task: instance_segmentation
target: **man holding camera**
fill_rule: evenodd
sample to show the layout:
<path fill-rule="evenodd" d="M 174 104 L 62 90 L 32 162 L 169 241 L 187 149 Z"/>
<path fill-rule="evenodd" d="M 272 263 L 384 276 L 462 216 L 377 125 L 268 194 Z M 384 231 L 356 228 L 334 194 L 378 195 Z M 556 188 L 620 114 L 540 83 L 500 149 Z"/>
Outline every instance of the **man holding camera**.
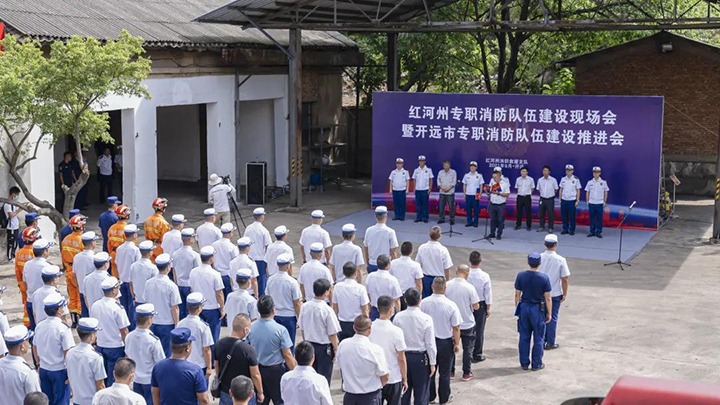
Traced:
<path fill-rule="evenodd" d="M 218 223 L 217 225 L 221 226 L 222 224 L 231 222 L 231 218 L 230 211 L 228 193 L 234 193 L 237 191 L 230 183 L 229 177 L 225 178 L 221 177 L 214 173 L 212 173 L 209 178 L 208 182 L 210 186 L 209 195 L 209 202 L 212 203 L 215 210 Z"/>

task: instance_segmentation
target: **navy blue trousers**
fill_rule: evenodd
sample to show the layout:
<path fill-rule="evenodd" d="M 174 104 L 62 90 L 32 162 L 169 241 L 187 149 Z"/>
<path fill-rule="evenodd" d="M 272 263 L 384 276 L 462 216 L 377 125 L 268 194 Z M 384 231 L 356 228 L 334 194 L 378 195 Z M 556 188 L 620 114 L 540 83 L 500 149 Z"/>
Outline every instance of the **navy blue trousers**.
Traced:
<path fill-rule="evenodd" d="M 114 348 L 104 348 L 97 346 L 96 350 L 103 358 L 105 368 L 107 376 L 105 380 L 105 386 L 107 387 L 111 386 L 114 382 L 114 378 L 113 373 L 116 361 L 121 358 L 125 356 L 124 347 Z"/>
<path fill-rule="evenodd" d="M 369 314 L 370 316 L 371 321 L 373 321 L 379 318 L 380 315 L 378 310 L 377 307 L 373 306 L 371 306 Z"/>
<path fill-rule="evenodd" d="M 187 297 L 191 292 L 191 287 L 186 287 L 180 286 L 178 287 L 181 299 L 181 303 L 179 307 L 179 319 L 181 320 L 188 316 L 187 303 Z"/>
<path fill-rule="evenodd" d="M 422 220 L 428 220 L 429 218 L 428 210 L 429 198 L 429 190 L 415 190 L 416 210 L 416 218 Z"/>
<path fill-rule="evenodd" d="M 344 393 L 343 404 L 346 405 L 381 405 L 382 399 L 382 390 L 378 390 L 370 393 L 360 394 Z"/>
<path fill-rule="evenodd" d="M 51 371 L 40 368 L 39 371 L 39 375 L 41 390 L 49 398 L 49 405 L 67 405 L 70 400 L 70 387 L 68 383 L 68 377 L 67 370 Z"/>
<path fill-rule="evenodd" d="M 147 404 L 153 404 L 152 392 L 151 388 L 152 388 L 151 384 L 140 384 L 135 382 L 134 384 L 133 382 L 133 391 L 143 396 L 144 397 Z"/>
<path fill-rule="evenodd" d="M 393 197 L 394 219 L 403 220 L 405 219 L 406 209 L 406 190 L 398 191 L 393 190 L 392 193 Z"/>
<path fill-rule="evenodd" d="M 80 295 L 81 307 L 81 317 L 89 317 L 89 310 L 86 304 L 84 294 L 81 293 Z"/>
<path fill-rule="evenodd" d="M 296 335 L 297 325 L 297 317 L 295 316 L 288 317 L 284 316 L 275 316 L 274 319 L 275 321 L 287 329 L 292 343 L 291 351 L 292 351 L 294 355 L 294 348 Z"/>
<path fill-rule="evenodd" d="M 123 282 L 120 286 L 120 291 L 121 295 L 120 300 L 121 305 L 123 306 L 126 313 L 130 322 L 129 331 L 133 331 L 136 327 L 135 314 L 135 309 L 134 301 L 131 294 L 130 287 L 130 283 Z"/>
<path fill-rule="evenodd" d="M 556 334 L 560 308 L 563 295 L 561 295 L 556 297 L 552 297 L 552 302 L 551 321 L 546 324 L 545 331 L 545 343 L 549 345 L 554 345 L 556 342 Z"/>
<path fill-rule="evenodd" d="M 571 232 L 574 233 L 576 226 L 576 211 L 575 200 L 561 200 L 561 213 L 562 225 L 563 231 Z"/>
<path fill-rule="evenodd" d="M 475 195 L 465 195 L 465 204 L 467 223 L 475 225 L 478 224 L 479 214 L 479 201 L 477 200 Z"/>
<path fill-rule="evenodd" d="M 588 204 L 589 213 L 590 219 L 590 235 L 599 235 L 602 233 L 603 223 L 603 204 Z"/>
<path fill-rule="evenodd" d="M 407 363 L 407 375 L 408 389 L 402 397 L 401 405 L 409 405 L 413 396 L 413 405 L 424 405 L 429 403 L 429 390 L 430 372 L 428 360 L 426 352 L 417 352 L 405 351 Z"/>
<path fill-rule="evenodd" d="M 541 310 L 539 304 L 522 303 L 521 301 L 517 310 L 519 317 L 518 321 L 519 343 L 518 347 L 519 351 L 519 358 L 521 366 L 526 367 L 539 368 L 542 364 L 542 360 L 544 352 L 544 338 L 546 325 L 545 322 L 545 314 Z M 531 339 L 533 343 L 532 348 L 532 360 L 530 357 Z"/>
<path fill-rule="evenodd" d="M 325 377 L 329 384 L 331 383 L 333 366 L 334 352 L 331 344 L 326 344 L 310 343 L 313 345 L 315 354 L 315 360 L 313 364 L 313 367 L 317 373 Z"/>
<path fill-rule="evenodd" d="M 214 342 L 218 342 L 221 329 L 220 313 L 220 309 L 213 309 L 209 310 L 203 309 L 200 315 L 201 319 L 205 321 L 210 327 Z"/>
<path fill-rule="evenodd" d="M 369 274 L 378 270 L 378 266 L 377 265 L 369 264 L 367 266 L 367 273 Z"/>
<path fill-rule="evenodd" d="M 448 402 L 451 393 L 450 384 L 450 375 L 452 363 L 452 359 L 455 357 L 453 340 L 452 338 L 442 339 L 436 338 L 437 354 L 437 371 L 435 376 L 430 380 L 429 397 L 430 401 L 435 400 L 436 396 L 439 397 L 439 402 L 443 404 Z M 438 379 L 437 388 L 437 392 L 436 389 L 436 378 Z"/>
<path fill-rule="evenodd" d="M 423 299 L 431 295 L 432 295 L 432 284 L 434 280 L 435 276 L 424 275 L 422 282 L 423 286 L 422 297 Z"/>
<path fill-rule="evenodd" d="M 259 291 L 255 291 L 257 299 L 258 298 L 263 295 L 265 295 L 265 290 L 267 282 L 267 264 L 263 259 L 255 261 L 259 274 L 257 278 L 258 288 Z"/>
<path fill-rule="evenodd" d="M 153 334 L 158 337 L 160 341 L 164 351 L 166 358 L 170 358 L 172 353 L 171 348 L 171 332 L 174 328 L 174 325 L 152 324 L 150 328 Z"/>

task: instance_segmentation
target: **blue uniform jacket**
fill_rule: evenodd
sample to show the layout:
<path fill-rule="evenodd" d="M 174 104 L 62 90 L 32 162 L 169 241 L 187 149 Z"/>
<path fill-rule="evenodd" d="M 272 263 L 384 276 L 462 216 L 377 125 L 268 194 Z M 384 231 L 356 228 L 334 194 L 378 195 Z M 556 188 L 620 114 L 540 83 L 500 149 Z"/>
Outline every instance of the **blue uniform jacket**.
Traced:
<path fill-rule="evenodd" d="M 99 226 L 101 230 L 103 238 L 103 251 L 107 252 L 108 250 L 107 245 L 109 228 L 119 220 L 117 216 L 113 211 L 107 210 L 99 216 Z"/>

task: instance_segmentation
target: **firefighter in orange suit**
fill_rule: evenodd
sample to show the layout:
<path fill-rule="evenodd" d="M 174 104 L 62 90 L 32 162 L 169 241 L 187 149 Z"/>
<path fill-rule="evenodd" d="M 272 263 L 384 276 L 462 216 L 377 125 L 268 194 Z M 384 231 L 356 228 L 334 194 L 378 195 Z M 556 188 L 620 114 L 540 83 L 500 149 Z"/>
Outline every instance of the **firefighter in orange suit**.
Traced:
<path fill-rule="evenodd" d="M 26 307 L 27 295 L 26 286 L 23 280 L 23 270 L 26 262 L 34 258 L 34 255 L 32 245 L 36 240 L 40 238 L 40 233 L 37 227 L 26 227 L 21 236 L 25 244 L 17 251 L 15 257 L 15 273 L 22 300 L 24 310 L 23 317 L 23 322 L 26 327 L 30 327 L 30 321 Z"/>
<path fill-rule="evenodd" d="M 72 217 L 69 222 L 72 233 L 65 237 L 61 243 L 61 257 L 65 271 L 69 301 L 68 308 L 71 314 L 73 328 L 76 327 L 82 310 L 78 285 L 78 282 L 73 271 L 73 262 L 76 255 L 84 250 L 84 245 L 81 237 L 87 220 L 86 216 L 79 214 Z"/>
<path fill-rule="evenodd" d="M 152 206 L 155 212 L 155 213 L 145 220 L 144 225 L 145 239 L 154 242 L 155 248 L 151 256 L 151 260 L 154 264 L 156 257 L 163 253 L 161 246 L 163 235 L 171 229 L 170 225 L 163 216 L 166 209 L 168 200 L 159 196 L 153 201 Z"/>
<path fill-rule="evenodd" d="M 119 279 L 119 275 L 115 261 L 117 248 L 125 242 L 125 236 L 124 229 L 131 214 L 131 209 L 125 205 L 120 205 L 115 209 L 115 213 L 119 220 L 108 229 L 108 241 L 107 245 L 109 254 L 111 257 L 111 275 Z"/>

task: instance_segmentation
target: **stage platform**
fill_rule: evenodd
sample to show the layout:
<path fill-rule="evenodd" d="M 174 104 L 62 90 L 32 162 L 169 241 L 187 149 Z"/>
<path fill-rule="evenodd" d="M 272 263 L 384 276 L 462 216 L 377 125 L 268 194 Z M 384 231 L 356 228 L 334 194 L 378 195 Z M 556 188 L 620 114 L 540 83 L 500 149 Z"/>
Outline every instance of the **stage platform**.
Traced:
<path fill-rule="evenodd" d="M 546 233 L 537 233 L 538 224 L 534 222 L 532 230 L 528 232 L 525 228 L 514 230 L 515 221 L 506 221 L 502 240 L 493 239 L 494 245 L 484 240 L 473 242 L 473 240 L 484 237 L 485 218 L 481 218 L 478 228 L 464 226 L 466 222 L 464 217 L 457 217 L 453 230 L 463 234 L 443 235 L 442 244 L 448 247 L 477 248 L 483 250 L 490 250 L 526 253 L 533 251 L 544 251 L 543 240 Z M 617 260 L 620 231 L 614 228 L 604 228 L 602 239 L 594 237 L 588 239 L 589 228 L 584 226 L 578 226 L 575 235 L 559 235 L 562 228 L 560 224 L 555 224 L 555 231 L 559 239 L 559 253 L 566 257 L 611 262 Z M 427 242 L 429 228 L 436 224 L 437 216 L 431 216 L 428 223 L 414 223 L 415 214 L 408 214 L 405 221 L 396 221 L 388 220 L 388 225 L 396 231 L 399 243 L 410 241 L 416 244 Z M 347 223 L 354 223 L 358 230 L 358 238 L 362 238 L 366 228 L 375 224 L 375 216 L 373 210 L 363 210 L 324 224 L 324 228 L 333 236 L 341 236 L 341 227 Z M 650 241 L 656 233 L 651 231 L 624 229 L 622 260 L 628 261 L 638 254 Z M 447 222 L 440 225 L 443 231 L 448 231 L 450 227 Z"/>

